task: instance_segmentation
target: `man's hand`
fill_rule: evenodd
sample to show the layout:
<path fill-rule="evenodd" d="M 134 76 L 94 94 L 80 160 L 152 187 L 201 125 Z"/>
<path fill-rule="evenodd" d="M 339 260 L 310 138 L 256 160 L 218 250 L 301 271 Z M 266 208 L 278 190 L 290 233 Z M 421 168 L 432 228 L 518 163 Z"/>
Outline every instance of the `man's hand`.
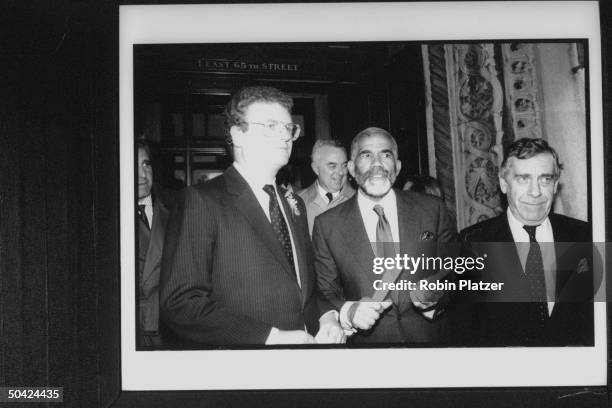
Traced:
<path fill-rule="evenodd" d="M 379 318 L 381 313 L 391 305 L 392 301 L 375 302 L 368 298 L 364 298 L 350 306 L 354 313 L 351 318 L 351 311 L 349 308 L 349 320 L 353 327 L 364 330 L 367 330 L 371 328 Z"/>
<path fill-rule="evenodd" d="M 337 344 L 346 342 L 346 336 L 343 330 L 338 321 L 337 316 L 337 312 L 329 313 L 323 315 L 320 319 L 320 327 L 318 332 L 315 338 L 316 343 L 323 344 Z"/>
<path fill-rule="evenodd" d="M 311 335 L 304 331 L 300 330 L 280 330 L 273 328 L 265 343 L 267 345 L 295 344 L 314 344 L 316 343 L 314 339 Z"/>

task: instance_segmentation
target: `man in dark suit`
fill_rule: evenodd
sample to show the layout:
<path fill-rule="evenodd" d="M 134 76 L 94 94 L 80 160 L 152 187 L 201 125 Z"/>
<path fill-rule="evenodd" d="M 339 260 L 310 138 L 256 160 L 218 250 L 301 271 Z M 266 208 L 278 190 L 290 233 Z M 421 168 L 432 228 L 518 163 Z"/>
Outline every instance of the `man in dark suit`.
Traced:
<path fill-rule="evenodd" d="M 289 159 L 293 143 L 300 135 L 300 127 L 291 122 L 292 99 L 276 89 L 267 87 L 247 87 L 234 94 L 226 109 L 226 119 L 233 147 L 234 163 L 223 175 L 203 184 L 184 190 L 177 210 L 171 218 L 164 255 L 161 284 L 161 317 L 174 334 L 192 344 L 221 345 L 306 344 L 315 342 L 313 337 L 319 327 L 312 254 L 304 205 L 300 198 L 277 188 L 274 175 Z M 342 341 L 343 333 L 333 312 L 321 316 L 318 338 L 324 341 Z"/>
<path fill-rule="evenodd" d="M 585 222 L 551 212 L 562 168 L 557 152 L 544 140 L 523 138 L 512 143 L 507 149 L 499 173 L 500 188 L 507 197 L 508 208 L 505 213 L 462 230 L 461 239 L 475 256 L 487 254 L 486 268 L 471 279 L 504 282 L 503 291 L 494 296 L 483 297 L 479 295 L 471 298 L 471 324 L 472 342 L 483 346 L 492 345 L 550 346 L 557 345 L 593 345 L 593 304 L 590 300 L 593 294 L 592 245 L 577 244 L 591 242 L 591 227 Z"/>
<path fill-rule="evenodd" d="M 314 219 L 319 215 L 327 210 L 336 206 L 349 199 L 355 194 L 355 190 L 347 183 L 347 155 L 344 147 L 339 141 L 333 140 L 317 140 L 313 147 L 311 156 L 312 160 L 311 166 L 318 179 L 313 184 L 298 193 L 304 201 L 307 211 L 309 230 L 311 234 L 314 223 Z"/>
<path fill-rule="evenodd" d="M 159 332 L 159 287 L 162 253 L 167 222 L 169 215 L 169 205 L 159 188 L 154 186 L 153 168 L 151 161 L 151 149 L 147 143 L 139 141 L 137 145 L 138 153 L 138 203 L 136 213 L 137 217 L 138 243 L 138 261 L 139 313 L 138 346 L 158 346 L 162 344 Z"/>
<path fill-rule="evenodd" d="M 444 315 L 436 316 L 440 311 L 438 302 L 443 293 L 418 290 L 395 290 L 388 297 L 374 302 L 375 281 L 382 277 L 373 273 L 373 261 L 375 257 L 388 257 L 384 249 L 370 243 L 399 243 L 400 254 L 419 255 L 414 249 L 423 243 L 450 242 L 456 240 L 456 231 L 443 202 L 436 198 L 418 193 L 395 191 L 392 186 L 401 168 L 396 141 L 388 132 L 380 128 L 370 127 L 358 133 L 352 141 L 348 170 L 358 183 L 359 191 L 351 199 L 317 217 L 314 224 L 313 239 L 318 286 L 324 299 L 323 304 L 338 311 L 341 325 L 350 336 L 349 341 L 355 343 L 430 343 L 445 342 L 447 326 Z"/>

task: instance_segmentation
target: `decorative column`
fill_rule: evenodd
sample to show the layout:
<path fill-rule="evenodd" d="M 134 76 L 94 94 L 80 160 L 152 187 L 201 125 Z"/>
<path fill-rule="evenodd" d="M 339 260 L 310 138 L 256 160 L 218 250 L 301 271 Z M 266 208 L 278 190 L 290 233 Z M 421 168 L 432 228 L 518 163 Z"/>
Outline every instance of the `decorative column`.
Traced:
<path fill-rule="evenodd" d="M 535 65 L 534 44 L 513 43 L 501 45 L 504 71 L 506 103 L 508 107 L 509 120 L 515 139 L 524 137 L 541 138 L 542 134 L 537 78 Z"/>
<path fill-rule="evenodd" d="M 436 175 L 449 197 L 446 203 L 455 206 L 458 230 L 502 213 L 498 179 L 498 170 L 503 157 L 501 145 L 523 137 L 547 139 L 558 152 L 562 163 L 572 163 L 562 172 L 561 187 L 555 201 L 555 212 L 584 220 L 588 220 L 588 170 L 588 140 L 585 98 L 585 78 L 575 43 L 506 43 L 497 45 L 489 44 L 436 44 L 423 46 L 423 59 L 425 64 L 426 104 L 430 173 Z M 500 66 L 496 67 L 496 52 Z"/>
<path fill-rule="evenodd" d="M 422 50 L 424 65 L 427 133 L 428 137 L 429 174 L 437 178 L 441 185 L 444 193 L 446 205 L 456 218 L 455 191 L 453 153 L 449 112 L 449 97 L 446 70 L 446 56 L 444 45 L 423 45 Z"/>
<path fill-rule="evenodd" d="M 461 229 L 499 214 L 502 210 L 500 204 L 500 193 L 498 181 L 498 168 L 501 157 L 501 146 L 503 133 L 501 112 L 503 103 L 503 93 L 497 75 L 492 44 L 457 44 L 445 45 L 446 57 L 446 67 L 449 95 L 450 129 L 453 153 L 458 228 Z"/>

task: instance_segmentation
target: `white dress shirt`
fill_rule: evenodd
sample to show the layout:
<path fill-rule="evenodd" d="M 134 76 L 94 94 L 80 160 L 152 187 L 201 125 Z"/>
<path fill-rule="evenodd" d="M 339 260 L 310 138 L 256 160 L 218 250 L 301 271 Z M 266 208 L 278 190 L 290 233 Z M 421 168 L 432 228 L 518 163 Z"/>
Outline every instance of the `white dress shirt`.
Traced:
<path fill-rule="evenodd" d="M 539 246 L 541 249 L 548 305 L 549 317 L 554 307 L 556 293 L 556 258 L 554 245 L 546 243 L 554 243 L 554 238 L 551 224 L 548 217 L 536 229 L 536 241 L 544 244 Z M 523 225 L 514 215 L 509 208 L 507 214 L 508 221 L 513 238 L 516 244 L 517 250 L 522 267 L 524 272 L 529 250 L 529 244 L 530 240 L 529 235 L 523 227 Z"/>
<path fill-rule="evenodd" d="M 362 219 L 370 242 L 375 243 L 377 242 L 376 235 L 377 226 L 379 219 L 378 214 L 373 210 L 376 205 L 383 207 L 385 216 L 390 226 L 392 235 L 394 242 L 399 242 L 399 225 L 397 209 L 397 202 L 396 195 L 393 189 L 391 189 L 388 194 L 383 197 L 380 201 L 375 201 L 368 197 L 359 189 L 357 200 Z"/>

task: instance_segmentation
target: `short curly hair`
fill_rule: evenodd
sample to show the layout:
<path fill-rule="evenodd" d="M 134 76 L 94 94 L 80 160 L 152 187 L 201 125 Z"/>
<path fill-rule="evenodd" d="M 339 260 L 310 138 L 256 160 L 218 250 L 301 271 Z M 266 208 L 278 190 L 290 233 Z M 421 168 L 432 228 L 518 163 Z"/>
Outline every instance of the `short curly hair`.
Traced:
<path fill-rule="evenodd" d="M 232 126 L 239 126 L 243 131 L 247 129 L 245 119 L 246 111 L 250 105 L 257 102 L 272 103 L 277 103 L 286 108 L 291 113 L 293 106 L 293 100 L 290 96 L 275 88 L 266 86 L 253 86 L 249 87 L 244 87 L 235 92 L 225 108 L 225 123 L 228 133 Z"/>

